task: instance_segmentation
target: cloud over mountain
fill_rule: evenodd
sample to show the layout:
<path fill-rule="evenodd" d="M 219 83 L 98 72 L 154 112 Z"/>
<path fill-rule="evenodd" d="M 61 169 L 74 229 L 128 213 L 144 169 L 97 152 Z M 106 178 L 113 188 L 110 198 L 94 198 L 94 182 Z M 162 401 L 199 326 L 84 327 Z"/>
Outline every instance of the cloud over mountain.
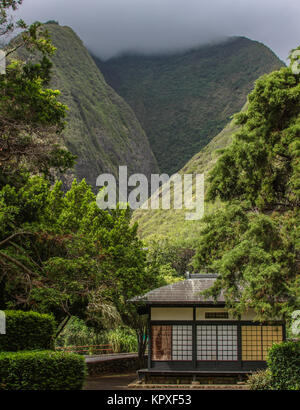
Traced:
<path fill-rule="evenodd" d="M 148 0 L 87 0 L 83 2 L 78 0 L 25 0 L 18 13 L 28 21 L 40 20 L 45 21 L 52 19 L 58 20 L 61 24 L 70 26 L 77 32 L 92 51 L 103 58 L 108 58 L 121 52 L 129 50 L 141 51 L 146 53 L 161 52 L 203 44 L 228 36 L 245 36 L 263 42 L 274 50 L 282 59 L 286 59 L 290 49 L 297 46 L 300 38 L 300 27 L 299 23 L 300 5 L 299 0 Z"/>

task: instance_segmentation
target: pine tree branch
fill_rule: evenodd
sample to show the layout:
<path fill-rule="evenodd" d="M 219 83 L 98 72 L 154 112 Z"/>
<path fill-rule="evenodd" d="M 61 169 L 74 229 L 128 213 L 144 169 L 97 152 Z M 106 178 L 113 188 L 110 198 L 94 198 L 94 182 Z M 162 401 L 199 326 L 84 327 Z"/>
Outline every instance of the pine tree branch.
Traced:
<path fill-rule="evenodd" d="M 8 243 L 14 238 L 17 236 L 22 235 L 34 235 L 32 236 L 36 235 L 34 233 L 23 231 L 25 232 L 19 232 L 12 234 L 12 235 L 1 242 L 0 243 L 0 247 L 1 247 L 7 243 Z"/>
<path fill-rule="evenodd" d="M 0 257 L 1 257 L 9 261 L 15 265 L 19 267 L 27 273 L 28 275 L 33 276 L 35 275 L 34 272 L 33 272 L 20 262 L 14 258 L 9 255 L 5 254 L 5 253 L 0 251 Z"/>

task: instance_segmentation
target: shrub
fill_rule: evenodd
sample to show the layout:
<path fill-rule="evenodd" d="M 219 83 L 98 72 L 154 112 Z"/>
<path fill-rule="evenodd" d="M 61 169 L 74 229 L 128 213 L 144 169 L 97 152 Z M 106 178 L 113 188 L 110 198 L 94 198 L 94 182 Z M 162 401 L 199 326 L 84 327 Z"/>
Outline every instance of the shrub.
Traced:
<path fill-rule="evenodd" d="M 271 381 L 273 389 L 278 390 L 300 390 L 300 341 L 294 342 L 290 341 L 279 344 L 274 344 L 268 352 L 267 363 L 271 373 Z"/>
<path fill-rule="evenodd" d="M 56 324 L 54 319 L 52 316 L 45 314 L 40 314 L 36 312 L 12 311 L 5 311 L 6 317 L 6 334 L 0 336 L 0 351 L 40 350 L 48 350 L 54 348 L 54 343 Z"/>
<path fill-rule="evenodd" d="M 82 388 L 86 372 L 86 365 L 83 357 L 75 354 L 50 351 L 28 351 L 26 352 L 4 352 L 0 353 L 0 390 L 79 390 Z"/>
<path fill-rule="evenodd" d="M 107 335 L 108 343 L 112 345 L 112 349 L 114 353 L 119 353 L 137 352 L 138 348 L 137 337 L 135 333 L 132 329 L 125 327 L 119 327 L 115 329 L 108 332 Z"/>
<path fill-rule="evenodd" d="M 271 374 L 268 368 L 267 370 L 262 370 L 254 373 L 251 375 L 247 381 L 247 384 L 251 391 L 252 390 L 272 390 L 271 381 Z"/>
<path fill-rule="evenodd" d="M 87 326 L 83 320 L 73 316 L 68 323 L 64 329 L 58 337 L 56 341 L 56 346 L 66 347 L 67 346 L 74 346 L 97 345 L 106 344 L 108 343 L 105 332 L 98 332 L 93 328 Z"/>

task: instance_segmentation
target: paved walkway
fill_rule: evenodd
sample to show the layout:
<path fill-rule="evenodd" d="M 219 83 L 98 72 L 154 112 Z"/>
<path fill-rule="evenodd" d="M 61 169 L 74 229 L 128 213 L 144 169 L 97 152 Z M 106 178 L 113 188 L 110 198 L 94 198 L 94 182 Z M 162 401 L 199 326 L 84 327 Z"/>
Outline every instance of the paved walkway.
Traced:
<path fill-rule="evenodd" d="M 137 380 L 137 376 L 136 372 L 132 372 L 134 373 L 120 374 L 106 375 L 92 376 L 88 376 L 84 386 L 84 390 L 128 390 L 128 385 L 132 383 Z"/>

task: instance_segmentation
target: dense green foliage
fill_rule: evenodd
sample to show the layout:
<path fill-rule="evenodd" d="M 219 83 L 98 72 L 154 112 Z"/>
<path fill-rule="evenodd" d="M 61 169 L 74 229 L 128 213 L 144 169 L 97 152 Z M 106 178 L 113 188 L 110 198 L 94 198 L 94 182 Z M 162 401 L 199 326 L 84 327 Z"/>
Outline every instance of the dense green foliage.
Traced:
<path fill-rule="evenodd" d="M 18 176 L 21 170 L 33 172 L 42 172 L 48 176 L 51 168 L 58 168 L 62 173 L 73 165 L 74 157 L 60 145 L 58 136 L 63 128 L 66 107 L 57 101 L 58 91 L 47 89 L 43 86 L 43 79 L 49 76 L 49 62 L 45 56 L 41 63 L 24 65 L 19 62 L 13 62 L 7 68 L 7 76 L 0 76 L 0 125 L 1 129 L 0 140 L 0 163 L 1 169 L 0 186 L 6 182 Z"/>
<path fill-rule="evenodd" d="M 158 172 L 157 164 L 146 136 L 134 113 L 125 101 L 107 84 L 98 68 L 80 39 L 71 28 L 54 24 L 45 24 L 46 27 L 57 50 L 51 60 L 53 64 L 52 77 L 50 84 L 53 88 L 61 90 L 60 100 L 69 107 L 66 119 L 67 124 L 63 132 L 64 141 L 69 150 L 79 158 L 75 167 L 75 176 L 80 180 L 84 177 L 91 186 L 95 187 L 97 177 L 102 173 L 111 173 L 118 177 L 118 165 L 127 165 L 129 174 L 137 172 L 147 175 Z M 70 187 L 70 175 L 65 180 Z"/>
<path fill-rule="evenodd" d="M 1 215 L 5 223 L 1 224 L 1 249 L 0 253 L 2 304 L 12 307 L 34 308 L 43 312 L 53 312 L 60 322 L 66 315 L 81 315 L 87 306 L 91 317 L 96 310 L 104 321 L 99 312 L 102 306 L 104 317 L 115 317 L 115 307 L 120 314 L 127 312 L 126 300 L 152 286 L 153 278 L 143 278 L 144 273 L 145 253 L 142 249 L 142 243 L 136 238 L 136 226 L 130 227 L 130 210 L 116 210 L 111 213 L 98 209 L 95 196 L 85 181 L 78 183 L 74 181 L 70 190 L 65 195 L 60 182 L 56 183 L 53 188 L 42 177 L 32 177 L 19 189 L 7 185 L 0 191 Z"/>
<path fill-rule="evenodd" d="M 213 271 L 221 274 L 215 286 L 211 290 L 209 294 L 218 295 L 222 287 L 225 291 L 225 298 L 228 306 L 236 315 L 252 307 L 260 318 L 271 318 L 290 313 L 298 306 L 299 302 L 297 295 L 297 253 L 296 249 L 297 237 L 297 219 L 291 211 L 282 215 L 275 213 L 270 216 L 250 211 L 246 206 L 232 204 L 205 219 L 206 224 L 199 241 L 196 257 L 195 265 L 197 269 L 209 266 Z"/>
<path fill-rule="evenodd" d="M 232 143 L 218 160 L 211 174 L 208 199 L 220 198 L 229 202 L 226 207 L 207 217 L 199 242 L 195 262 L 196 268 L 200 269 L 207 266 L 220 273 L 218 280 L 208 293 L 215 296 L 223 289 L 227 305 L 237 315 L 251 306 L 256 312 L 259 319 L 287 316 L 300 305 L 299 295 L 299 151 L 300 121 L 300 76 L 292 73 L 291 68 L 284 68 L 258 80 L 254 90 L 249 97 L 249 105 L 247 111 L 237 116 L 241 128 L 236 134 Z"/>
<path fill-rule="evenodd" d="M 83 385 L 84 380 L 86 373 L 86 365 L 83 357 L 75 354 L 49 351 L 37 351 L 33 352 L 20 352 L 0 353 L 0 390 L 81 390 Z"/>
<path fill-rule="evenodd" d="M 278 344 L 273 344 L 268 353 L 267 360 L 268 369 L 255 373 L 249 377 L 247 384 L 251 390 L 300 390 L 300 341 L 296 342 L 292 341 L 288 341 Z"/>
<path fill-rule="evenodd" d="M 45 314 L 40 314 L 36 312 L 10 311 L 5 311 L 6 317 L 6 334 L 0 336 L 0 351 L 8 351 L 33 350 L 48 350 L 54 348 L 54 341 L 56 326 L 55 320 L 52 316 Z"/>
<path fill-rule="evenodd" d="M 108 83 L 130 104 L 146 132 L 161 171 L 171 175 L 182 167 L 194 155 L 207 145 L 211 139 L 221 131 L 229 120 L 231 115 L 239 111 L 245 103 L 247 95 L 252 89 L 254 81 L 261 75 L 282 67 L 283 63 L 268 48 L 261 44 L 242 37 L 237 37 L 217 45 L 211 45 L 173 54 L 159 55 L 122 55 L 103 62 L 95 59 Z"/>
<path fill-rule="evenodd" d="M 138 352 L 138 341 L 134 331 L 129 328 L 118 327 L 114 329 L 107 332 L 106 336 L 108 342 L 112 347 L 113 352 L 117 353 L 126 352 L 124 353 L 131 352 Z"/>
<path fill-rule="evenodd" d="M 18 37 L 7 46 L 5 50 L 8 63 L 6 69 L 6 74 L 0 76 L 0 187 L 12 181 L 22 184 L 23 180 L 22 175 L 27 172 L 42 173 L 49 178 L 53 170 L 64 172 L 74 164 L 74 157 L 63 147 L 60 135 L 64 127 L 64 120 L 66 113 L 66 106 L 58 101 L 59 91 L 46 88 L 50 78 L 51 63 L 48 57 L 54 53 L 55 49 L 51 42 L 47 31 L 39 23 L 35 23 L 28 27 L 24 22 L 17 25 L 25 29 Z M 22 49 L 28 51 L 34 49 L 41 53 L 40 59 L 34 63 L 30 61 L 26 63 L 11 59 L 11 54 Z M 0 6 L 4 16 L 0 22 L 5 31 L 5 10 L 10 2 L 1 2 Z M 14 28 L 14 23 L 9 30 Z"/>
<path fill-rule="evenodd" d="M 137 339 L 134 330 L 123 325 L 118 325 L 118 322 L 111 323 L 111 329 L 98 329 L 94 327 L 87 326 L 86 322 L 76 317 L 72 317 L 59 336 L 56 341 L 56 346 L 62 347 L 110 345 L 110 347 L 114 353 L 125 352 L 123 353 L 132 352 L 138 352 Z M 88 354 L 104 354 L 106 351 L 100 351 L 91 347 L 87 353 L 79 352 L 80 348 L 78 350 L 79 353 Z M 107 350 L 108 346 L 103 347 Z M 73 351 L 77 351 L 75 347 Z"/>
<path fill-rule="evenodd" d="M 137 236 L 137 225 L 130 226 L 130 209 L 109 212 L 98 209 L 95 196 L 84 180 L 78 184 L 75 179 L 70 190 L 64 194 L 60 181 L 51 188 L 49 183 L 41 177 L 30 177 L 21 188 L 6 185 L 0 192 L 1 209 L 0 216 L 4 223 L 1 224 L 0 259 L 0 287 L 2 308 L 20 308 L 52 313 L 60 324 L 59 331 L 63 328 L 70 316 L 78 316 L 101 328 L 111 327 L 111 323 L 123 323 L 136 330 L 141 342 L 147 328 L 145 319 L 137 314 L 136 307 L 126 302 L 131 298 L 164 283 L 162 278 L 154 270 L 146 270 L 146 255 L 142 243 Z"/>
<path fill-rule="evenodd" d="M 290 68 L 283 68 L 260 78 L 256 83 L 254 91 L 249 95 L 249 105 L 248 110 L 236 116 L 237 123 L 241 125 L 240 131 L 236 134 L 233 142 L 218 161 L 216 166 L 211 174 L 208 199 L 214 199 L 219 196 L 224 201 L 236 199 L 250 201 L 251 206 L 264 210 L 272 209 L 293 209 L 299 205 L 299 184 L 300 167 L 299 163 L 300 143 L 300 117 L 299 113 L 300 95 L 300 85 L 299 76 L 294 74 Z"/>
<path fill-rule="evenodd" d="M 51 215 L 42 214 L 49 204 L 50 193 L 50 183 L 56 172 L 64 172 L 73 165 L 74 157 L 62 145 L 60 135 L 63 129 L 66 107 L 58 101 L 59 91 L 46 88 L 50 78 L 51 63 L 47 56 L 52 54 L 55 50 L 45 29 L 38 22 L 28 26 L 22 21 L 15 24 L 9 14 L 10 9 L 15 10 L 22 1 L 0 1 L 0 36 L 11 32 L 17 27 L 25 30 L 6 47 L 6 57 L 25 48 L 26 52 L 35 51 L 42 53 L 41 60 L 24 62 L 13 60 L 8 64 L 6 72 L 0 76 L 0 248 L 0 303 L 2 308 L 46 310 L 45 305 L 55 303 L 55 290 L 47 302 L 43 299 L 44 306 L 38 306 L 38 297 L 34 291 L 45 286 L 45 277 L 49 273 L 44 270 L 45 255 L 38 253 L 44 251 L 41 238 L 45 233 L 44 219 Z M 47 350 L 53 348 L 57 325 L 53 316 L 40 314 L 36 312 L 6 311 L 6 334 L 0 338 L 0 350 L 9 351 L 0 353 L 0 390 L 43 390 L 78 389 L 82 388 L 86 370 L 84 359 L 76 355 L 67 355 Z M 36 178 L 31 174 L 40 174 Z M 32 292 L 36 300 L 31 299 Z"/>
<path fill-rule="evenodd" d="M 267 362 L 271 375 L 271 384 L 273 389 L 278 390 L 300 390 L 300 341 L 296 342 L 290 341 L 279 344 L 274 344 L 268 353 Z"/>
<path fill-rule="evenodd" d="M 147 271 L 152 271 L 169 283 L 177 281 L 183 278 L 187 270 L 189 269 L 191 261 L 195 251 L 182 241 L 175 242 L 171 241 L 167 238 L 157 235 L 157 238 L 147 241 Z"/>
<path fill-rule="evenodd" d="M 79 346 L 96 345 L 105 344 L 106 342 L 103 336 L 103 332 L 99 332 L 93 327 L 88 327 L 85 321 L 74 316 L 70 318 L 70 319 L 62 331 L 57 338 L 55 343 L 56 347 Z"/>

